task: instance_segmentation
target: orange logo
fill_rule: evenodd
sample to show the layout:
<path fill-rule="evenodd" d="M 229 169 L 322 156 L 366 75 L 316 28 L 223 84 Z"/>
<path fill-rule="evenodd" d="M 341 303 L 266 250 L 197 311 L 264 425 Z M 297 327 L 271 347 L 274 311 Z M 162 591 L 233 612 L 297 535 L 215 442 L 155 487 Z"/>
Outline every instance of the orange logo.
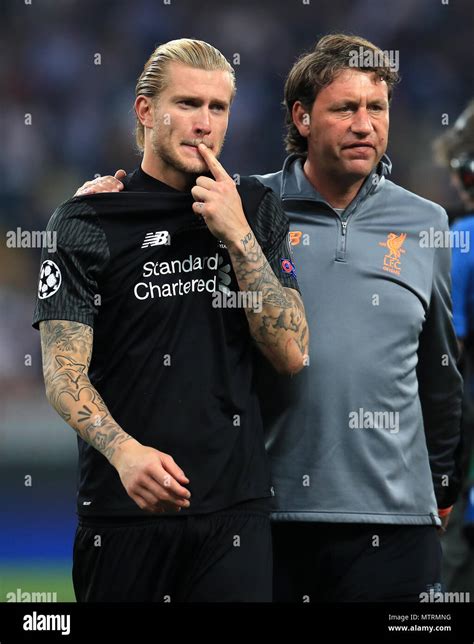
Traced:
<path fill-rule="evenodd" d="M 297 245 L 300 243 L 302 235 L 302 231 L 290 231 L 289 233 L 289 237 L 291 245 Z"/>
<path fill-rule="evenodd" d="M 402 246 L 407 236 L 406 232 L 398 235 L 394 233 L 388 233 L 386 242 L 379 242 L 379 245 L 388 249 L 388 251 L 384 257 L 383 270 L 387 271 L 396 275 L 400 275 L 401 267 L 401 263 L 400 258 L 402 253 L 406 253 Z"/>

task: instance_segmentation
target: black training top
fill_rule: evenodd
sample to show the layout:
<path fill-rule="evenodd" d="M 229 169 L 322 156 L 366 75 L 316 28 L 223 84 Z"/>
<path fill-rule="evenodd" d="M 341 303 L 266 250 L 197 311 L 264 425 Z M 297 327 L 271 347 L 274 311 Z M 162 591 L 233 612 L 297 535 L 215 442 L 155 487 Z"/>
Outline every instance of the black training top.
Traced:
<path fill-rule="evenodd" d="M 121 428 L 143 444 L 170 454 L 190 479 L 191 508 L 182 510 L 180 515 L 217 511 L 248 500 L 271 496 L 270 482 L 253 371 L 254 347 L 243 308 L 235 308 L 238 286 L 226 247 L 209 232 L 203 220 L 192 212 L 193 196 L 173 189 L 138 169 L 124 179 L 125 191 L 72 198 L 58 208 L 49 221 L 48 229 L 57 233 L 57 250 L 51 254 L 44 248 L 33 326 L 38 329 L 41 320 L 71 320 L 94 327 L 94 341 L 89 377 Z M 244 178 L 238 188 L 246 217 L 282 286 L 298 289 L 288 239 L 288 220 L 273 192 L 254 179 Z M 115 469 L 101 453 L 78 437 L 79 457 L 77 512 L 85 516 L 114 515 L 133 516 L 145 514 L 127 494 Z M 86 400 L 83 407 L 90 420 L 99 412 L 93 400 Z"/>

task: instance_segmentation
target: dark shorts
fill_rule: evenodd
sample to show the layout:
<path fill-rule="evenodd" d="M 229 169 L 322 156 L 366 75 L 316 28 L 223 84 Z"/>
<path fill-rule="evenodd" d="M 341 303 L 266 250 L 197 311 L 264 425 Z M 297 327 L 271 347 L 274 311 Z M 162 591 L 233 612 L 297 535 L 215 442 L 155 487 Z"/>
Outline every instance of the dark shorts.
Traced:
<path fill-rule="evenodd" d="M 275 522 L 273 526 L 274 578 L 274 602 L 318 602 L 397 601 L 420 602 L 420 593 L 440 590 L 441 564 L 441 545 L 435 526 L 344 524 L 305 522 Z"/>
<path fill-rule="evenodd" d="M 168 517 L 102 521 L 81 519 L 76 531 L 73 561 L 73 581 L 76 599 L 81 602 L 272 602 L 272 552 L 270 520 L 267 512 L 227 511 L 196 516 Z"/>

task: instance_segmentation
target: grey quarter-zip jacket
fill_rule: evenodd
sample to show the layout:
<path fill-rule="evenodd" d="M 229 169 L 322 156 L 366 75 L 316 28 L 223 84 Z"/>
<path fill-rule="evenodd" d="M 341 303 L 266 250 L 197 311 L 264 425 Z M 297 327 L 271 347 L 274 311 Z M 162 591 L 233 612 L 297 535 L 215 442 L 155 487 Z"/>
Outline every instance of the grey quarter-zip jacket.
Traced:
<path fill-rule="evenodd" d="M 386 155 L 365 181 L 356 198 L 343 212 L 334 210 L 311 185 L 303 172 L 303 156 L 289 155 L 281 172 L 256 177 L 279 196 L 289 218 L 293 257 L 310 327 L 309 365 L 292 379 L 277 375 L 261 361 L 259 385 L 272 472 L 274 520 L 400 524 L 441 524 L 437 509 L 449 507 L 458 495 L 460 484 L 460 429 L 462 381 L 456 365 L 457 347 L 452 322 L 450 290 L 450 250 L 447 214 L 441 207 L 406 190 L 387 179 L 392 166 Z"/>

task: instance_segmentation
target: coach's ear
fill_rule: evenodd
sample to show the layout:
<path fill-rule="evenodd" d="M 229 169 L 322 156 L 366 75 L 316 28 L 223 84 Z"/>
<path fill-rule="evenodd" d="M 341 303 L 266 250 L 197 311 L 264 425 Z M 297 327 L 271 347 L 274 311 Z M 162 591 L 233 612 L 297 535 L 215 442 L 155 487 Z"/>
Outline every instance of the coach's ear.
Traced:
<path fill-rule="evenodd" d="M 143 95 L 139 95 L 136 99 L 134 105 L 136 114 L 141 124 L 145 127 L 152 128 L 153 126 L 153 106 L 152 99 L 148 97 Z"/>
<path fill-rule="evenodd" d="M 298 130 L 299 133 L 302 137 L 307 138 L 310 132 L 310 116 L 307 109 L 303 105 L 300 101 L 295 101 L 292 110 L 292 116 L 293 122 Z"/>

